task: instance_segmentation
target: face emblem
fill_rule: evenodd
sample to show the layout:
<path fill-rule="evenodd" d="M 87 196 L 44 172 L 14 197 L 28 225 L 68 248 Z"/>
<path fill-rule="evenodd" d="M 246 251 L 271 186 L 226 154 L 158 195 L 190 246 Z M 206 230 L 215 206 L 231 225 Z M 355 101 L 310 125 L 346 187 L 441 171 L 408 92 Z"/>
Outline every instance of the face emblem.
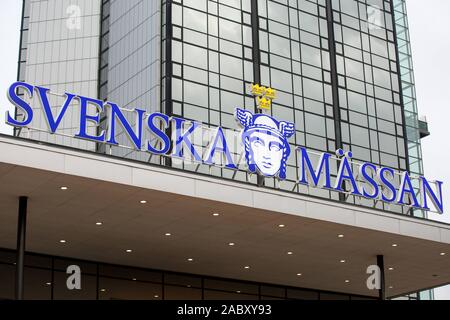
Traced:
<path fill-rule="evenodd" d="M 236 119 L 243 128 L 242 135 L 242 141 L 245 147 L 245 151 L 246 161 L 250 172 L 258 172 L 267 177 L 277 177 L 283 181 L 286 177 L 286 163 L 290 153 L 290 147 L 287 139 L 295 133 L 295 129 L 294 124 L 283 121 L 278 121 L 271 117 L 264 114 L 252 114 L 251 112 L 237 108 L 235 112 Z"/>

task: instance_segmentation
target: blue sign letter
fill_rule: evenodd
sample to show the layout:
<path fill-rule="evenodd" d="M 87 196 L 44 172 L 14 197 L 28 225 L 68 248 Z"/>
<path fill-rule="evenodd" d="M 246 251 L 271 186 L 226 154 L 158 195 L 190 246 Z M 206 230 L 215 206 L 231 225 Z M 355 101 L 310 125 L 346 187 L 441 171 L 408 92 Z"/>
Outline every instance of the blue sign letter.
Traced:
<path fill-rule="evenodd" d="M 136 125 L 135 123 L 137 134 L 133 129 L 128 121 L 118 106 L 111 102 L 109 102 L 105 105 L 109 105 L 111 108 L 111 113 L 109 125 L 109 132 L 107 140 L 107 143 L 115 145 L 119 145 L 115 139 L 116 123 L 116 117 L 119 121 L 119 122 L 136 149 L 141 151 L 142 141 L 142 126 L 145 113 L 145 110 L 136 109 L 134 110 L 136 114 Z"/>
<path fill-rule="evenodd" d="M 216 152 L 220 152 L 225 156 L 226 164 L 226 168 L 233 169 L 237 169 L 236 165 L 234 163 L 231 155 L 228 148 L 226 140 L 223 131 L 222 127 L 218 127 L 216 131 L 215 137 L 214 140 L 206 153 L 206 155 L 209 157 L 205 160 L 205 164 L 211 165 L 215 164 L 213 160 L 214 156 Z M 219 139 L 222 146 L 218 148 Z"/>
<path fill-rule="evenodd" d="M 346 156 L 341 159 L 341 162 L 337 176 L 337 181 L 335 187 L 336 190 L 342 192 L 344 191 L 342 187 L 343 185 L 343 181 L 347 180 L 351 182 L 353 190 L 353 191 L 350 192 L 354 195 L 361 195 L 361 193 L 359 192 L 357 184 L 353 175 L 352 169 L 349 160 L 352 156 L 352 152 L 348 152 Z"/>
<path fill-rule="evenodd" d="M 188 137 L 201 125 L 197 122 L 193 122 L 190 128 L 186 132 L 182 133 L 183 128 L 186 120 L 180 118 L 172 117 L 175 124 L 175 137 L 174 142 L 175 142 L 173 154 L 171 154 L 175 157 L 182 158 L 184 157 L 183 152 L 183 142 L 187 146 L 190 151 L 192 156 L 194 157 L 194 161 L 201 162 L 203 161 L 196 151 L 194 147 Z"/>
<path fill-rule="evenodd" d="M 370 169 L 374 171 L 372 172 L 376 175 L 377 171 L 377 167 L 373 164 L 369 163 L 364 163 L 360 168 L 360 174 L 362 175 L 366 182 L 370 184 L 373 190 L 373 193 L 368 193 L 363 184 L 362 189 L 363 196 L 370 199 L 374 199 L 378 198 L 379 194 L 379 188 L 378 184 L 371 176 L 368 171 L 368 169 Z"/>
<path fill-rule="evenodd" d="M 389 190 L 391 194 L 390 197 L 386 196 L 383 192 L 381 192 L 382 200 L 386 202 L 391 203 L 395 201 L 397 192 L 393 184 L 386 178 L 385 173 L 389 173 L 394 179 L 395 175 L 395 171 L 393 169 L 389 168 L 381 168 L 378 172 L 378 178 L 381 183 L 385 187 Z"/>
<path fill-rule="evenodd" d="M 170 150 L 171 142 L 169 138 L 158 126 L 154 124 L 154 119 L 159 118 L 163 120 L 163 128 L 166 129 L 169 125 L 169 116 L 161 113 L 152 113 L 148 118 L 147 123 L 150 130 L 156 135 L 157 139 L 161 140 L 162 144 L 162 148 L 159 150 L 152 146 L 150 140 L 148 143 L 147 150 L 152 153 L 157 154 L 166 154 Z"/>
<path fill-rule="evenodd" d="M 50 129 L 51 133 L 55 133 L 63 117 L 66 112 L 68 107 L 75 96 L 75 95 L 68 93 L 65 94 L 66 100 L 59 115 L 58 114 L 56 120 L 54 119 L 51 108 L 48 98 L 47 93 L 51 90 L 46 88 L 36 86 L 36 88 L 38 91 L 41 103 L 44 109 L 45 116 L 48 125 Z"/>
<path fill-rule="evenodd" d="M 421 188 L 423 203 L 423 208 L 426 210 L 430 210 L 428 203 L 427 196 L 430 197 L 432 202 L 440 214 L 443 214 L 444 210 L 443 209 L 443 201 L 442 188 L 443 182 L 439 181 L 436 181 L 437 191 L 438 195 L 437 197 L 435 193 L 428 182 L 425 178 L 426 177 L 421 177 Z"/>
<path fill-rule="evenodd" d="M 416 208 L 421 208 L 416 196 L 410 177 L 407 171 L 402 173 L 401 181 L 399 189 L 399 194 L 397 202 L 402 205 L 407 204 L 411 204 Z M 405 203 L 404 201 L 405 193 L 410 195 L 407 198 L 409 199 L 410 203 Z"/>
<path fill-rule="evenodd" d="M 324 187 L 330 189 L 331 189 L 330 171 L 330 167 L 329 160 L 331 155 L 327 153 L 323 153 L 319 159 L 319 163 L 315 171 L 307 152 L 306 148 L 301 147 L 297 149 L 301 152 L 301 165 L 300 178 L 299 183 L 303 184 L 308 185 L 311 179 L 315 188 L 319 183 L 322 172 L 325 166 L 325 180 Z"/>
<path fill-rule="evenodd" d="M 93 99 L 86 97 L 81 96 L 77 96 L 80 102 L 80 109 L 81 107 L 80 116 L 80 128 L 79 133 L 74 137 L 100 142 L 104 142 L 105 138 L 105 134 L 103 130 L 99 136 L 92 136 L 87 133 L 87 123 L 90 122 L 94 123 L 98 126 L 100 119 L 100 113 L 104 108 L 102 100 Z M 96 109 L 96 114 L 93 116 L 87 115 L 88 107 L 91 103 Z"/>
<path fill-rule="evenodd" d="M 18 121 L 14 118 L 10 116 L 9 112 L 6 113 L 6 124 L 13 126 L 22 127 L 26 126 L 32 122 L 33 116 L 33 111 L 29 104 L 19 97 L 16 92 L 16 89 L 20 87 L 27 90 L 31 98 L 33 97 L 33 92 L 34 88 L 33 86 L 23 82 L 16 82 L 9 87 L 8 94 L 8 100 L 18 108 L 22 109 L 25 113 L 23 121 Z"/>

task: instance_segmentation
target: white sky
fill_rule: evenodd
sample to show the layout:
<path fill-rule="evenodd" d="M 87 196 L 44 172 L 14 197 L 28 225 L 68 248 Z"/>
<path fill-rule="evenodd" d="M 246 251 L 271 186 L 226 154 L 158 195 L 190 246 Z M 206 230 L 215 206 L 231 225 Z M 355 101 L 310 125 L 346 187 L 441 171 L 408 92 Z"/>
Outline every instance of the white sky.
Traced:
<path fill-rule="evenodd" d="M 2 7 L 0 11 L 0 41 L 1 46 L 0 53 L 0 133 L 11 133 L 12 130 L 4 124 L 6 110 L 12 110 L 9 102 L 6 97 L 6 91 L 10 84 L 17 80 L 18 58 L 19 43 L 22 1 L 16 0 L 2 0 Z"/>
<path fill-rule="evenodd" d="M 450 158 L 450 150 L 447 139 L 450 135 L 450 101 L 447 96 L 450 89 L 450 55 L 450 0 L 407 0 L 407 5 L 410 29 L 419 111 L 421 115 L 427 115 L 431 135 L 423 140 L 423 152 L 425 172 L 426 176 L 444 181 L 444 203 L 449 204 L 450 196 L 450 168 L 447 164 Z M 435 290 L 436 299 L 450 299 L 450 287 Z M 450 223 L 450 209 L 445 209 L 444 217 L 429 216 L 432 218 Z"/>
<path fill-rule="evenodd" d="M 450 0 L 407 0 L 415 72 L 419 111 L 420 115 L 427 115 L 431 136 L 423 140 L 423 149 L 425 172 L 427 177 L 441 180 L 447 183 L 444 187 L 444 201 L 449 205 L 450 197 L 450 166 L 442 165 L 450 160 L 450 149 L 445 142 L 445 137 L 450 137 L 450 101 L 447 97 L 450 90 Z M 21 9 L 22 0 L 2 0 L 2 10 L 0 10 L 0 37 L 1 41 L 0 60 L 0 133 L 11 133 L 11 128 L 4 126 L 4 117 L 6 110 L 11 110 L 10 104 L 6 98 L 6 91 L 9 85 L 17 79 L 17 68 Z M 436 290 L 436 299 L 450 299 L 450 287 Z M 433 215 L 429 217 L 450 223 L 450 210 L 445 209 L 446 213 L 442 216 Z"/>

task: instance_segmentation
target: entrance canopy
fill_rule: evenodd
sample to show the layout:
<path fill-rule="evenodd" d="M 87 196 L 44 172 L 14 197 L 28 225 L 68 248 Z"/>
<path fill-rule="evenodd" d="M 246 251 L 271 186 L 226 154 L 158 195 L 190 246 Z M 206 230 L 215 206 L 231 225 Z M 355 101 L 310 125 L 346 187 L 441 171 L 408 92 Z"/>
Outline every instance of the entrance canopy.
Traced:
<path fill-rule="evenodd" d="M 367 267 L 377 264 L 377 255 L 384 255 L 387 297 L 391 297 L 450 283 L 450 226 L 446 224 L 258 187 L 230 181 L 59 147 L 4 136 L 0 136 L 0 247 L 16 249 L 18 197 L 28 196 L 27 251 L 94 261 L 198 274 L 363 295 L 378 296 L 378 292 L 367 288 Z"/>

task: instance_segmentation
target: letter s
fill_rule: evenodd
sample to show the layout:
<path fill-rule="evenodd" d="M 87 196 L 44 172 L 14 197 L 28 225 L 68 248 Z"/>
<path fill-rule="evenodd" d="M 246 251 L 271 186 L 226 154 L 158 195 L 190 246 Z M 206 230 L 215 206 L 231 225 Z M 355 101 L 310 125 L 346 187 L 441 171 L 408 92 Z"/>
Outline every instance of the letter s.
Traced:
<path fill-rule="evenodd" d="M 390 174 L 392 178 L 392 180 L 395 176 L 395 172 L 393 169 L 389 168 L 381 168 L 378 172 L 378 178 L 381 183 L 387 188 L 390 193 L 390 196 L 386 196 L 382 191 L 381 194 L 382 200 L 386 202 L 391 203 L 395 201 L 397 193 L 395 186 L 388 180 L 385 174 L 386 172 Z"/>
<path fill-rule="evenodd" d="M 34 87 L 24 82 L 16 82 L 9 87 L 8 94 L 8 100 L 17 108 L 19 108 L 25 113 L 23 121 L 18 121 L 13 117 L 10 116 L 9 111 L 7 111 L 6 116 L 6 124 L 17 127 L 24 127 L 31 123 L 33 116 L 33 111 L 29 104 L 22 99 L 22 98 L 17 95 L 16 88 L 22 88 L 28 91 L 30 98 L 33 98 L 33 93 Z"/>
<path fill-rule="evenodd" d="M 169 151 L 171 146 L 171 142 L 168 136 L 154 123 L 154 118 L 159 119 L 158 118 L 162 120 L 163 128 L 166 129 L 169 125 L 169 117 L 164 114 L 156 112 L 151 114 L 148 118 L 147 123 L 149 128 L 151 132 L 155 134 L 157 140 L 159 140 L 163 143 L 161 149 L 157 149 L 153 147 L 150 141 L 148 142 L 147 149 L 150 152 L 159 155 L 165 154 Z"/>

